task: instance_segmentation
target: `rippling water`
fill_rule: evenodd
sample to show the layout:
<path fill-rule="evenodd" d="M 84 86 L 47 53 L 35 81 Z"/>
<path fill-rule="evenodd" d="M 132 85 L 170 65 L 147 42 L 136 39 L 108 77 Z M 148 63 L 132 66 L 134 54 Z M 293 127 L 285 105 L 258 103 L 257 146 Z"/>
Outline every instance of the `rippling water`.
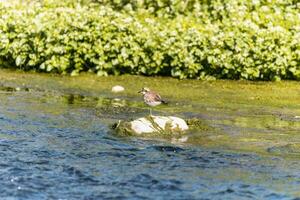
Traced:
<path fill-rule="evenodd" d="M 69 98 L 65 98 L 59 95 L 34 92 L 18 91 L 2 91 L 0 98 L 0 191 L 1 199 L 295 199 L 300 196 L 300 176 L 299 159 L 287 159 L 280 157 L 263 156 L 247 153 L 237 153 L 191 145 L 176 145 L 167 141 L 155 140 L 144 140 L 137 138 L 126 138 L 114 136 L 109 127 L 110 120 L 96 113 L 96 109 L 83 99 L 77 104 L 72 103 Z"/>

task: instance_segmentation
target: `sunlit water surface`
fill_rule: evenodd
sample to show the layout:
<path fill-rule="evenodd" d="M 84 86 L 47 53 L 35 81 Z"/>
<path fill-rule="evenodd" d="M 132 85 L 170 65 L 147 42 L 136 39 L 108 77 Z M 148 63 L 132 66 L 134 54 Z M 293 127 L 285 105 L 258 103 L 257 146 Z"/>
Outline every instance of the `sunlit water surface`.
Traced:
<path fill-rule="evenodd" d="M 113 119 L 108 119 L 99 114 L 99 110 L 83 100 L 75 104 L 68 98 L 53 94 L 47 94 L 42 92 L 12 91 L 3 90 L 0 96 L 0 193 L 1 199 L 165 199 L 296 199 L 300 194 L 300 164 L 299 159 L 295 158 L 286 159 L 279 156 L 262 156 L 252 153 L 237 153 L 215 148 L 206 148 L 200 145 L 174 144 L 169 141 L 143 139 L 132 137 L 117 137 L 109 127 Z"/>

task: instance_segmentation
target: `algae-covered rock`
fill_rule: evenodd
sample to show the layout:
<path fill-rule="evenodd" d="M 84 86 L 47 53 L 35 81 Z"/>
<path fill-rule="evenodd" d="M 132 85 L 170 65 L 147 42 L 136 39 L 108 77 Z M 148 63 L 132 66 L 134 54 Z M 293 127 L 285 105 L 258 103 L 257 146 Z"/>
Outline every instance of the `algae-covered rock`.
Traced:
<path fill-rule="evenodd" d="M 171 116 L 147 116 L 149 117 L 144 117 L 136 119 L 132 121 L 127 122 L 125 121 L 119 121 L 118 125 L 117 123 L 115 127 L 117 131 L 117 132 L 123 135 L 136 135 L 151 134 L 156 133 L 161 134 L 165 134 L 180 133 L 185 131 L 189 128 L 186 122 L 182 119 L 177 117 Z"/>

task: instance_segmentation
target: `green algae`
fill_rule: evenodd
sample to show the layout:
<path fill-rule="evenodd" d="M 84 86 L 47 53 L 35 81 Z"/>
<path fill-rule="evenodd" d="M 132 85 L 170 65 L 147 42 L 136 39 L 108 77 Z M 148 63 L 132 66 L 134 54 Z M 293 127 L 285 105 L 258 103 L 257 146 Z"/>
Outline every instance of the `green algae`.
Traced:
<path fill-rule="evenodd" d="M 98 120 L 109 125 L 122 120 L 129 120 L 148 115 L 148 111 L 137 91 L 146 86 L 159 92 L 170 104 L 154 107 L 154 113 L 161 115 L 173 115 L 187 119 L 191 129 L 184 135 L 165 136 L 168 140 L 185 145 L 198 145 L 209 148 L 218 148 L 233 151 L 244 151 L 270 155 L 300 156 L 300 103 L 300 95 L 299 82 L 292 81 L 274 82 L 224 81 L 226 80 L 212 81 L 182 80 L 160 77 L 122 76 L 99 77 L 89 74 L 83 74 L 77 77 L 63 76 L 50 74 L 26 73 L 19 71 L 0 70 L 0 84 L 2 92 L 41 92 L 45 94 L 44 101 L 59 101 L 79 107 L 86 106 L 93 108 Z M 112 93 L 111 88 L 115 85 L 122 85 L 126 90 L 121 93 Z M 59 107 L 57 111 L 52 110 L 51 113 L 59 112 Z"/>
<path fill-rule="evenodd" d="M 199 131 L 206 132 L 211 131 L 215 131 L 215 128 L 212 127 L 207 124 L 209 123 L 207 123 L 203 120 L 196 118 L 190 118 L 192 119 L 187 119 L 186 121 L 188 125 L 191 129 L 195 129 Z"/>

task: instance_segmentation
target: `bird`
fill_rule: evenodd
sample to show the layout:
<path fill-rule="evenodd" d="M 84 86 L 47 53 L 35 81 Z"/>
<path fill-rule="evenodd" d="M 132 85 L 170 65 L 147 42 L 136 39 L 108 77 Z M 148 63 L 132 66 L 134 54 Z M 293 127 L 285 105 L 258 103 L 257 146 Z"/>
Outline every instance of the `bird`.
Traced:
<path fill-rule="evenodd" d="M 161 96 L 157 93 L 153 91 L 152 92 L 149 88 L 145 87 L 141 89 L 138 93 L 142 94 L 143 96 L 144 103 L 148 105 L 149 106 L 150 106 L 149 112 L 150 110 L 150 116 L 152 116 L 152 112 L 151 107 L 153 107 L 159 105 L 163 103 L 163 104 L 167 104 L 167 102 L 161 98 Z"/>

